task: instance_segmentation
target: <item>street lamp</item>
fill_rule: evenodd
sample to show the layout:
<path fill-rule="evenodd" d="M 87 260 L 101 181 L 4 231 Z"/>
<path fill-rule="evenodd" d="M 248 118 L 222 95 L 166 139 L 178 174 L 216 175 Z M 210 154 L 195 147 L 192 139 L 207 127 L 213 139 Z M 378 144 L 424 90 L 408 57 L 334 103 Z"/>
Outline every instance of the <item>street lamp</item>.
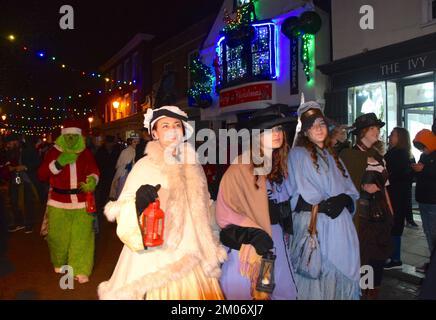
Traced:
<path fill-rule="evenodd" d="M 12 34 L 8 36 L 8 38 L 10 41 L 14 41 L 15 40 L 15 36 Z"/>
<path fill-rule="evenodd" d="M 5 114 L 1 116 L 2 120 L 5 121 L 6 119 L 6 115 Z"/>
<path fill-rule="evenodd" d="M 93 121 L 94 120 L 92 116 L 88 117 L 89 126 L 90 134 L 92 134 L 92 126 L 91 125 Z"/>
<path fill-rule="evenodd" d="M 119 101 L 115 101 L 117 100 L 113 101 L 113 103 L 112 104 L 115 109 L 119 109 L 118 108 L 120 104 Z"/>

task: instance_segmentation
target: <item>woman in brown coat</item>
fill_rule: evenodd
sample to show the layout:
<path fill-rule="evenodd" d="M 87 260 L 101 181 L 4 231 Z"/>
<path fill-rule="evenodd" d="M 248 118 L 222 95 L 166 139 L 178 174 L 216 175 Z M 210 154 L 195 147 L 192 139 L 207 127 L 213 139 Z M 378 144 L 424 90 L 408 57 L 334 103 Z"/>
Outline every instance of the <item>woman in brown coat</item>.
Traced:
<path fill-rule="evenodd" d="M 352 133 L 357 136 L 356 143 L 353 148 L 343 150 L 340 155 L 347 168 L 356 187 L 360 194 L 360 198 L 357 205 L 357 213 L 354 218 L 359 237 L 361 260 L 362 266 L 370 266 L 374 273 L 374 287 L 364 292 L 364 296 L 370 299 L 376 299 L 382 279 L 384 262 L 389 258 L 392 252 L 391 230 L 392 226 L 392 211 L 388 194 L 385 187 L 389 184 L 385 161 L 375 147 L 379 140 L 380 128 L 386 124 L 378 119 L 374 113 L 360 115 L 355 121 Z"/>

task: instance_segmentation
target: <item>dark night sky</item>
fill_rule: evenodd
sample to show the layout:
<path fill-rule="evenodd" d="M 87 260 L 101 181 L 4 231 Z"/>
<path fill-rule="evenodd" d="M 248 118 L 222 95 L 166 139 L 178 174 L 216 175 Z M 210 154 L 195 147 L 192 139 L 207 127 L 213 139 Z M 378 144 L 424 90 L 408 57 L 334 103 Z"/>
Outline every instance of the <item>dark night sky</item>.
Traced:
<path fill-rule="evenodd" d="M 95 70 L 114 54 L 138 32 L 150 33 L 156 36 L 155 42 L 160 42 L 209 15 L 218 13 L 223 0 L 195 0 L 187 1 L 173 0 L 169 1 L 161 0 L 155 1 L 141 0 L 108 1 L 80 0 L 28 0 L 24 1 L 10 0 L 0 0 L 0 95 L 33 95 L 37 96 L 67 94 L 73 90 L 84 89 L 90 86 L 95 86 L 95 80 L 80 81 L 78 77 L 31 56 L 24 54 L 18 47 L 5 40 L 8 34 L 15 34 L 18 40 L 36 49 L 40 48 L 46 50 L 49 55 L 53 55 L 66 64 L 87 71 Z M 64 3 L 74 7 L 75 30 L 61 30 L 59 26 L 60 13 L 59 9 Z"/>

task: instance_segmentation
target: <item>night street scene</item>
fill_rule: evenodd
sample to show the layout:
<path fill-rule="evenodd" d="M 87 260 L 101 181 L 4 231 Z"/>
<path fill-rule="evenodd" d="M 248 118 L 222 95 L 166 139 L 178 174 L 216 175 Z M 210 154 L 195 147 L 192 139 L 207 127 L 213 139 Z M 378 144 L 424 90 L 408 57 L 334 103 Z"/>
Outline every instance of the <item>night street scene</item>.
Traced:
<path fill-rule="evenodd" d="M 267 300 L 285 300 L 296 305 L 308 300 L 360 300 L 359 305 L 375 300 L 436 300 L 436 0 L 204 0 L 170 1 L 0 0 L 0 302 L 15 300 L 156 300 L 173 300 L 155 309 L 166 319 L 229 316 L 265 319 L 273 308 Z M 227 300 L 203 305 L 198 300 Z"/>

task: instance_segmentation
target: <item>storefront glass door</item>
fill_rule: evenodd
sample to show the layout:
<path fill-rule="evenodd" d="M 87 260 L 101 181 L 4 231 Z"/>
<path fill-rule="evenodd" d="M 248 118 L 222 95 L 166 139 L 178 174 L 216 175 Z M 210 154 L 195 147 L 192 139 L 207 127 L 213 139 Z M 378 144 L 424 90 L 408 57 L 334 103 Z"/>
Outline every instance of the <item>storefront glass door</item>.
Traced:
<path fill-rule="evenodd" d="M 403 86 L 403 103 L 402 107 L 403 111 L 403 126 L 410 132 L 411 143 L 416 135 L 421 129 L 431 129 L 434 118 L 434 81 L 420 82 L 407 84 Z M 412 152 L 416 160 L 418 161 L 420 155 L 420 151 L 414 148 L 412 143 Z"/>
<path fill-rule="evenodd" d="M 404 123 L 405 121 L 404 127 L 409 131 L 412 142 L 414 138 L 419 131 L 423 129 L 431 129 L 433 122 L 434 106 L 428 106 L 424 107 L 409 108 L 404 110 Z M 421 153 L 418 149 L 414 148 L 412 143 L 412 152 L 417 162 L 418 161 Z"/>

